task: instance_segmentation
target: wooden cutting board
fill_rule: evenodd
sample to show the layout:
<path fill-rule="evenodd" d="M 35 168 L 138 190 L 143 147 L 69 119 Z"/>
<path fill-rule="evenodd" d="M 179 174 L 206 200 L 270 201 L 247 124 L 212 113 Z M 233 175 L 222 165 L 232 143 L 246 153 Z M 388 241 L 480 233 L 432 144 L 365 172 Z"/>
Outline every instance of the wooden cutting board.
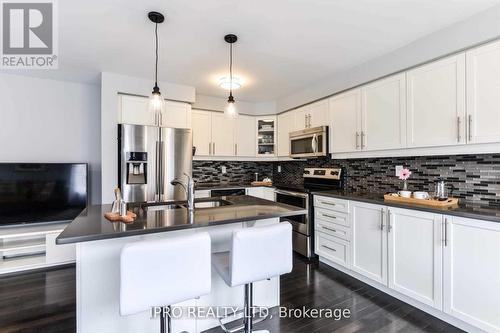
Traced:
<path fill-rule="evenodd" d="M 256 181 L 252 181 L 254 182 L 251 182 L 251 186 L 273 186 L 273 183 L 271 182 Z"/>
<path fill-rule="evenodd" d="M 127 211 L 127 215 L 125 216 L 120 216 L 120 214 L 116 213 L 109 212 L 104 214 L 105 218 L 109 220 L 111 222 L 119 222 L 130 223 L 134 221 L 137 216 L 136 214 L 130 211 Z"/>
<path fill-rule="evenodd" d="M 389 194 L 384 194 L 384 200 L 387 201 L 407 204 L 411 204 L 424 205 L 428 206 L 441 208 L 453 206 L 458 205 L 458 198 L 448 198 L 447 200 L 441 201 L 433 199 L 417 199 L 412 197 L 408 198 L 393 195 Z"/>

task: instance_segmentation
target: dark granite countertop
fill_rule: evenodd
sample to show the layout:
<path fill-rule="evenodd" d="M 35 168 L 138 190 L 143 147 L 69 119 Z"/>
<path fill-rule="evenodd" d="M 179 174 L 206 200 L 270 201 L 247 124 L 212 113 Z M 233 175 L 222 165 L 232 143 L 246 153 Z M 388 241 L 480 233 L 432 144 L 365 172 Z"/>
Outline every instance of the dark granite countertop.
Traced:
<path fill-rule="evenodd" d="M 88 207 L 66 227 L 56 240 L 56 244 L 65 244 L 123 237 L 152 233 L 166 232 L 183 229 L 205 227 L 224 224 L 306 214 L 306 210 L 301 208 L 283 204 L 245 195 L 246 196 L 232 196 L 222 197 L 229 205 L 211 208 L 198 208 L 191 214 L 184 208 L 158 210 L 141 205 L 130 205 L 129 209 L 135 212 L 138 216 L 133 223 L 111 222 L 104 217 L 104 213 L 111 211 L 111 205 L 92 205 Z M 211 200 L 201 199 L 196 202 L 205 202 Z"/>
<path fill-rule="evenodd" d="M 500 222 L 500 209 L 476 205 L 466 201 L 460 200 L 458 207 L 453 207 L 439 208 L 427 206 L 389 202 L 385 201 L 382 194 L 357 192 L 333 191 L 318 191 L 311 194 L 343 199 L 383 205 L 387 206 L 410 209 L 435 213 L 483 220 L 495 222 Z"/>
<path fill-rule="evenodd" d="M 195 190 L 220 190 L 237 189 L 241 188 L 258 187 L 263 187 L 261 186 L 254 186 L 250 184 L 252 183 L 201 183 L 195 185 Z"/>

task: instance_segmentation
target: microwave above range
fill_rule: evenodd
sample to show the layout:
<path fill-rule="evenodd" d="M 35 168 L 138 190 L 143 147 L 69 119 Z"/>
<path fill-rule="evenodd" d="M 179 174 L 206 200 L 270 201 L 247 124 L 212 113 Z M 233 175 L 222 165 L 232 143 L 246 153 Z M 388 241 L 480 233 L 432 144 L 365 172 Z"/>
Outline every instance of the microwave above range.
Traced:
<path fill-rule="evenodd" d="M 309 128 L 289 133 L 289 147 L 290 157 L 295 158 L 312 158 L 324 156 L 327 156 L 328 152 L 328 126 L 319 126 L 321 127 Z"/>

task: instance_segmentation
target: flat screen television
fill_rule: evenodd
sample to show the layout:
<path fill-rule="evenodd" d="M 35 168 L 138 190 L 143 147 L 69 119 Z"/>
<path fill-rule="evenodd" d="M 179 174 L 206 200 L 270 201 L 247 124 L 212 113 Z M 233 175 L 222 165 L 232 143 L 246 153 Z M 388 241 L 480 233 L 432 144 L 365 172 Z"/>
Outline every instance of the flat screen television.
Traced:
<path fill-rule="evenodd" d="M 23 224 L 48 223 L 72 220 L 87 206 L 88 196 L 88 165 L 84 163 L 0 163 L 0 226 L 9 226 Z"/>

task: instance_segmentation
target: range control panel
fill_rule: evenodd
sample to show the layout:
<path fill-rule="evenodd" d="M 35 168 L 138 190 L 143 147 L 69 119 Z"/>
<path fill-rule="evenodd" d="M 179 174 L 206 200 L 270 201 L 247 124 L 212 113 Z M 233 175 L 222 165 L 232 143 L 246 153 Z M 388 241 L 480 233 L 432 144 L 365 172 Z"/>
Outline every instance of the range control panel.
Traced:
<path fill-rule="evenodd" d="M 304 170 L 303 177 L 306 178 L 318 178 L 340 180 L 341 174 L 341 168 L 305 168 Z"/>

